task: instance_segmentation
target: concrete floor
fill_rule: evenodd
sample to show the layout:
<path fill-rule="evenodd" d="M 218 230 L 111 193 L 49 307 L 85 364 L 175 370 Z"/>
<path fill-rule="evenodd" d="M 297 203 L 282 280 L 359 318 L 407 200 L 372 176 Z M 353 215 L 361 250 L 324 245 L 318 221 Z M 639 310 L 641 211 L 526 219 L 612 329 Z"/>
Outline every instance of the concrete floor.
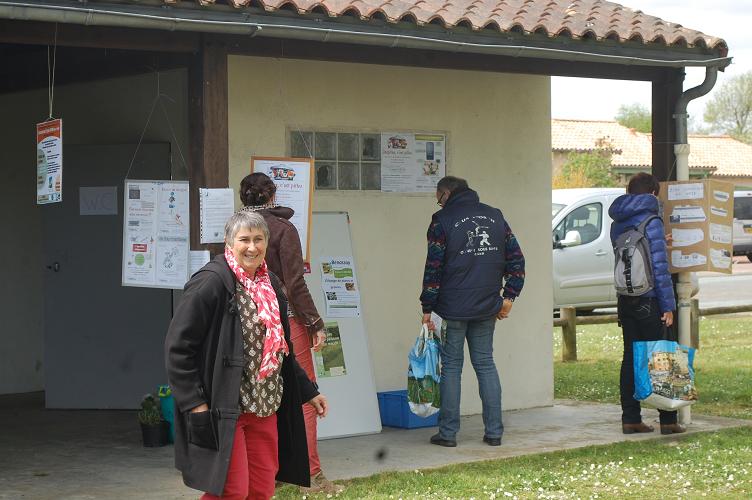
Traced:
<path fill-rule="evenodd" d="M 158 499 L 197 498 L 199 493 L 183 486 L 180 476 L 173 468 L 172 447 L 150 449 L 141 447 L 139 428 L 134 411 L 48 411 L 43 409 L 43 393 L 0 396 L 0 499 Z M 660 437 L 660 433 L 626 436 L 621 434 L 619 425 L 620 409 L 614 405 L 558 401 L 554 407 L 504 412 L 505 432 L 502 447 L 492 448 L 482 443 L 483 427 L 479 416 L 464 417 L 457 448 L 440 448 L 428 444 L 428 438 L 435 432 L 435 428 L 407 430 L 386 428 L 379 434 L 321 441 L 319 447 L 324 469 L 330 478 L 337 479 L 365 476 L 388 470 L 409 470 L 528 454 L 629 440 Z M 689 432 L 710 431 L 733 426 L 752 425 L 752 422 L 712 417 L 696 416 Z M 657 411 L 647 410 L 643 416 L 649 423 L 657 418 Z"/>

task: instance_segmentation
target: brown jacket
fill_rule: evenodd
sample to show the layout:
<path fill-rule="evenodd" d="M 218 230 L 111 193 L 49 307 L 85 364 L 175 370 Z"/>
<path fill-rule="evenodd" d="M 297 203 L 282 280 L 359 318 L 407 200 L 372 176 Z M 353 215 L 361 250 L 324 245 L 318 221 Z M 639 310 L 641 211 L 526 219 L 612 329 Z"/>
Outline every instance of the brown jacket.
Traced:
<path fill-rule="evenodd" d="M 266 260 L 269 270 L 279 277 L 286 288 L 290 305 L 295 317 L 303 322 L 311 335 L 324 328 L 324 322 L 318 312 L 304 279 L 304 271 L 302 250 L 298 231 L 289 219 L 293 216 L 294 212 L 291 208 L 283 207 L 273 207 L 255 210 L 266 220 L 270 233 L 270 241 L 267 249 Z"/>

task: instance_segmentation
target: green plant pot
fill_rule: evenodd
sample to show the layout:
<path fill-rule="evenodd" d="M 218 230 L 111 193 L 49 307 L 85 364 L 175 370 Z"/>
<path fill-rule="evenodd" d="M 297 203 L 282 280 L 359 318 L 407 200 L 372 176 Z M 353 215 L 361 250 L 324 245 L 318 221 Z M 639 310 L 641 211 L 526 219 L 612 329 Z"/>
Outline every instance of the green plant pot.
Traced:
<path fill-rule="evenodd" d="M 159 447 L 167 445 L 169 432 L 169 423 L 165 421 L 161 421 L 158 425 L 148 425 L 141 423 L 143 447 Z"/>

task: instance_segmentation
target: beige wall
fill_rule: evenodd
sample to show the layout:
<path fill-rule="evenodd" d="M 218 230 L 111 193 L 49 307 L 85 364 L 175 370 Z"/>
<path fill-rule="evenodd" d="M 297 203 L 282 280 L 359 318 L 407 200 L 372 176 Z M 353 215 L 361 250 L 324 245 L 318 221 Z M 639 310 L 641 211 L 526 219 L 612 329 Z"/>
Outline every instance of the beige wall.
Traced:
<path fill-rule="evenodd" d="M 0 268 L 3 278 L 0 283 L 0 394 L 42 390 L 44 385 L 43 348 L 44 314 L 44 279 L 42 215 L 46 207 L 36 205 L 35 124 L 47 116 L 47 89 L 0 96 L 0 108 L 3 118 L 0 128 L 2 159 L 0 163 L 0 210 L 2 214 L 3 244 L 0 248 Z M 137 143 L 149 112 L 156 89 L 156 75 L 141 76 L 59 87 L 55 91 L 55 117 L 63 117 L 64 144 L 108 144 Z M 173 99 L 164 101 L 176 134 L 185 154 L 187 122 L 186 76 L 184 71 L 172 71 L 161 74 L 161 90 Z M 157 108 L 144 138 L 144 142 L 172 142 L 169 128 L 161 110 Z M 185 178 L 185 169 L 179 157 L 177 144 L 172 144 L 174 178 Z M 78 203 L 77 196 L 63 202 Z M 111 271 L 119 274 L 119 268 Z"/>
<path fill-rule="evenodd" d="M 550 204 L 551 175 L 550 114 L 549 78 L 544 77 L 271 59 L 232 56 L 229 61 L 229 103 L 230 186 L 236 188 L 248 170 L 251 155 L 287 155 L 286 137 L 287 129 L 326 129 L 348 131 L 447 131 L 449 173 L 467 178 L 478 191 L 483 201 L 502 208 L 526 253 L 528 274 L 525 289 L 510 318 L 498 325 L 494 353 L 502 376 L 505 409 L 552 404 L 552 382 Z M 434 195 L 383 194 L 379 192 L 320 192 L 315 192 L 314 211 L 349 211 L 366 324 L 378 391 L 405 388 L 406 356 L 418 330 L 420 314 L 418 299 L 425 256 L 425 230 L 436 207 Z M 476 382 L 468 360 L 463 385 L 463 409 L 467 414 L 480 411 Z"/>

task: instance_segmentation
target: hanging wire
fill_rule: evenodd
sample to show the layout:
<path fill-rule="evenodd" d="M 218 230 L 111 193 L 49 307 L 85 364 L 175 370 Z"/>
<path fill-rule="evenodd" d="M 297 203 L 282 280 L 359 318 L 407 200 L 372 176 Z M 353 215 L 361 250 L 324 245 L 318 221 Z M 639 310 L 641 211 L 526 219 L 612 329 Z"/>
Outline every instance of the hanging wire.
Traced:
<path fill-rule="evenodd" d="M 145 124 L 138 141 L 136 148 L 130 161 L 129 167 L 125 177 L 127 180 L 131 171 L 140 148 L 145 134 L 149 127 L 152 117 L 158 103 L 168 124 L 172 140 L 177 147 L 180 158 L 187 172 L 188 166 L 173 127 L 167 109 L 162 100 L 164 98 L 174 103 L 175 101 L 172 97 L 161 92 L 161 73 L 156 71 L 157 86 L 156 90 L 156 94 L 154 98 Z"/>
<path fill-rule="evenodd" d="M 287 101 L 284 95 L 283 88 L 286 79 L 282 78 L 282 58 L 277 58 L 278 81 L 281 83 L 278 85 L 279 99 L 283 105 L 285 117 L 290 117 L 290 123 L 295 132 L 299 135 L 308 154 L 308 157 L 313 159 L 314 157 L 313 153 L 299 125 L 292 118 L 293 114 L 291 112 Z"/>
<path fill-rule="evenodd" d="M 48 120 L 52 120 L 53 116 L 54 92 L 55 78 L 56 56 L 58 29 L 58 24 L 55 22 L 55 28 L 52 51 L 50 55 L 50 45 L 47 46 L 48 83 Z"/>

